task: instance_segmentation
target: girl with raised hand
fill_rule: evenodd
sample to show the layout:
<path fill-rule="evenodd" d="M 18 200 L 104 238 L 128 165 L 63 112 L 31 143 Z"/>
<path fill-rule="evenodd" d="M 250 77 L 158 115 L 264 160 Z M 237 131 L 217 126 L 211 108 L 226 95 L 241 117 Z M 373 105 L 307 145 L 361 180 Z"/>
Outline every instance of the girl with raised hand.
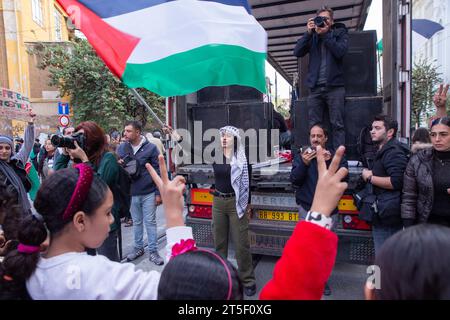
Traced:
<path fill-rule="evenodd" d="M 32 215 L 25 217 L 18 234 L 18 244 L 7 253 L 0 270 L 0 289 L 8 299 L 30 298 L 35 299 L 156 299 L 160 274 L 155 271 L 147 272 L 136 270 L 134 265 L 130 263 L 122 264 L 110 261 L 104 256 L 90 256 L 85 253 L 86 248 L 98 248 L 108 236 L 110 224 L 115 220 L 111 214 L 113 203 L 113 195 L 104 181 L 94 174 L 93 168 L 86 164 L 78 164 L 76 168 L 57 171 L 46 179 L 39 190 L 34 204 L 42 219 Z M 184 226 L 182 218 L 168 211 L 166 218 L 169 228 L 167 232 L 168 252 L 172 245 L 183 239 L 192 239 L 192 230 Z M 182 190 L 174 196 L 170 192 L 167 202 L 182 208 Z M 40 245 L 46 240 L 47 234 L 47 228 L 50 235 L 50 242 L 47 252 L 41 256 Z M 181 177 L 172 182 L 165 181 L 170 185 L 180 182 Z"/>

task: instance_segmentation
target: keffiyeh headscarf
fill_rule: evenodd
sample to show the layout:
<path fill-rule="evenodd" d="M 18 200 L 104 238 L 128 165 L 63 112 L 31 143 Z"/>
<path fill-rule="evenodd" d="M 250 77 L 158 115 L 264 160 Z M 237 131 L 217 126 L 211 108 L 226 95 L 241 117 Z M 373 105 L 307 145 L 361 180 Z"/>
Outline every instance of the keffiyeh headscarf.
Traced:
<path fill-rule="evenodd" d="M 237 152 L 233 154 L 233 156 L 230 164 L 231 166 L 231 184 L 236 195 L 236 208 L 239 218 L 241 218 L 245 215 L 245 211 L 248 205 L 249 201 L 249 182 L 248 165 L 244 147 L 242 143 L 239 131 L 236 127 L 230 126 L 226 126 L 219 130 L 221 134 L 227 133 L 237 138 Z"/>

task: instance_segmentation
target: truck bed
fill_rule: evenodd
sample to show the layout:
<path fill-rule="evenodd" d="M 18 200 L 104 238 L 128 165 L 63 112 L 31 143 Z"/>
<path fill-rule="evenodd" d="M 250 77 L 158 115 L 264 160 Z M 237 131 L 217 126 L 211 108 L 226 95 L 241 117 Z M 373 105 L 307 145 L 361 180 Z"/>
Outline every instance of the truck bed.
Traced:
<path fill-rule="evenodd" d="M 250 180 L 252 189 L 280 189 L 288 191 L 294 190 L 290 181 L 290 173 L 292 169 L 292 162 L 286 162 L 268 166 L 261 166 L 261 164 L 252 165 L 252 176 Z M 188 184 L 208 184 L 210 185 L 214 183 L 214 175 L 212 165 L 206 164 L 195 164 L 191 165 L 181 166 L 177 168 L 177 174 L 185 176 Z M 363 167 L 355 162 L 350 162 L 349 167 L 348 183 L 349 183 L 348 191 L 349 195 L 355 189 L 362 172 Z"/>

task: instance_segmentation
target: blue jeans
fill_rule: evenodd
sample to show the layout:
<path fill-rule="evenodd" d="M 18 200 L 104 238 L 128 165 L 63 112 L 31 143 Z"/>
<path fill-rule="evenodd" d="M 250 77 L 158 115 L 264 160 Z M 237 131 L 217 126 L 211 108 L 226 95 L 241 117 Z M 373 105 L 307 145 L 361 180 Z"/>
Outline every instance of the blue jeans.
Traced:
<path fill-rule="evenodd" d="M 143 241 L 143 226 L 144 224 L 147 234 L 148 242 L 148 246 L 149 252 L 153 252 L 157 251 L 157 236 L 156 213 L 155 197 L 155 193 L 145 195 L 137 196 L 132 196 L 131 206 L 130 210 L 133 221 L 134 241 L 134 245 L 136 250 L 144 248 Z"/>
<path fill-rule="evenodd" d="M 374 243 L 375 251 L 375 255 L 377 255 L 385 241 L 393 235 L 399 231 L 401 231 L 403 227 L 401 226 L 380 226 L 372 225 L 372 234 Z"/>

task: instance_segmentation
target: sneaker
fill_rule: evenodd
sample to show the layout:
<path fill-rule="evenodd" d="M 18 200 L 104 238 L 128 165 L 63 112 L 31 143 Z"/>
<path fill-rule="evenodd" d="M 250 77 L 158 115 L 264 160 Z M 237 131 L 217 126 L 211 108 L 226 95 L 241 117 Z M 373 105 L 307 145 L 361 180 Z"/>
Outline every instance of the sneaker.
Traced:
<path fill-rule="evenodd" d="M 331 289 L 329 285 L 328 286 L 328 282 L 327 284 L 326 282 L 323 294 L 326 296 L 330 296 L 331 294 Z"/>
<path fill-rule="evenodd" d="M 150 258 L 148 259 L 156 265 L 162 265 L 164 264 L 164 260 L 162 259 L 158 253 L 159 252 L 155 252 L 157 251 L 150 253 L 149 257 Z"/>
<path fill-rule="evenodd" d="M 244 287 L 244 294 L 247 296 L 251 296 L 255 295 L 256 291 L 256 284 L 253 285 L 248 287 Z"/>
<path fill-rule="evenodd" d="M 127 254 L 127 258 L 126 258 L 128 262 L 135 260 L 141 256 L 144 255 L 144 250 L 143 248 L 141 249 L 136 250 L 128 255 Z"/>

